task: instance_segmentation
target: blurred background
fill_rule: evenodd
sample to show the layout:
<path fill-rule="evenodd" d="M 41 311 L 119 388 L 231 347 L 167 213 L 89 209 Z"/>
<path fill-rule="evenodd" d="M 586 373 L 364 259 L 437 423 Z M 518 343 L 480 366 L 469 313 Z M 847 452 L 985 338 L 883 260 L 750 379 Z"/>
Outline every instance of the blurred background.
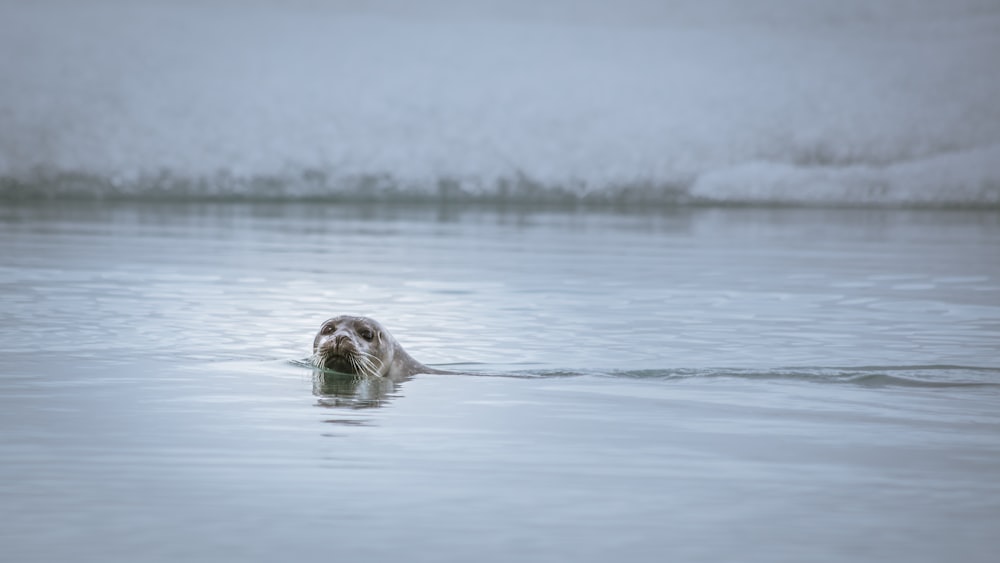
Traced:
<path fill-rule="evenodd" d="M 44 0 L 0 3 L 0 197 L 41 198 L 65 195 L 182 198 L 565 201 L 944 206 L 994 206 L 1000 203 L 1000 6 L 993 0 L 926 1 L 659 0 L 515 2 L 429 0 L 420 2 L 310 0 L 229 2 L 224 0 L 162 2 Z"/>

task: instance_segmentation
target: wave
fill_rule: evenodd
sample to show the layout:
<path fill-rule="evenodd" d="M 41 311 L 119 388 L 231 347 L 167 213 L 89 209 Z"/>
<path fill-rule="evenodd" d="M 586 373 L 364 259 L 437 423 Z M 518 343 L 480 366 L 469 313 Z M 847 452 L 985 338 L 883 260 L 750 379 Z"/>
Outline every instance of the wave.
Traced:
<path fill-rule="evenodd" d="M 605 376 L 648 379 L 679 380 L 713 378 L 760 380 L 777 380 L 856 385 L 868 387 L 906 387 L 929 388 L 1000 387 L 1000 368 L 946 365 L 922 365 L 918 366 L 868 366 L 835 368 L 817 367 L 762 369 L 698 369 L 642 370 L 604 373 Z"/>
<path fill-rule="evenodd" d="M 0 199 L 280 200 L 834 206 L 1000 207 L 1000 81 L 992 54 L 1000 51 L 1000 5 L 985 0 L 933 1 L 845 2 L 830 6 L 784 0 L 661 3 L 650 0 L 572 3 L 572 9 L 546 9 L 517 1 L 501 10 L 476 2 L 374 3 L 369 9 L 338 2 L 173 3 L 47 0 L 34 3 L 0 3 L 0 50 L 20 54 L 0 60 Z"/>
<path fill-rule="evenodd" d="M 677 368 L 632 370 L 574 369 L 524 369 L 506 370 L 500 365 L 487 366 L 471 363 L 436 366 L 465 376 L 543 379 L 586 376 L 671 381 L 730 379 L 754 381 L 783 381 L 863 386 L 868 387 L 957 388 L 973 388 L 977 387 L 1000 388 L 1000 368 L 976 366 L 942 365 L 825 367 L 745 368 Z M 298 367 L 311 367 L 307 359 L 291 361 Z"/>

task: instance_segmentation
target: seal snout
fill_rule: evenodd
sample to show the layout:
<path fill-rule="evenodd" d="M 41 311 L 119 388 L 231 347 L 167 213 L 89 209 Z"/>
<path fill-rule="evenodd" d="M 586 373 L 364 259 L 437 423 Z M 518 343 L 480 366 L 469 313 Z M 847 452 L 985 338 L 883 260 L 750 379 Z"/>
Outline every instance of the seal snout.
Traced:
<path fill-rule="evenodd" d="M 322 341 L 319 347 L 320 353 L 329 356 L 345 356 L 355 352 L 355 347 L 350 337 L 344 334 L 340 334 L 326 338 Z"/>
<path fill-rule="evenodd" d="M 340 356 L 348 356 L 357 353 L 357 347 L 354 341 L 349 334 L 339 333 L 328 339 L 328 345 L 333 355 Z"/>
<path fill-rule="evenodd" d="M 338 334 L 333 337 L 334 342 L 334 346 L 336 350 L 340 350 L 348 344 L 351 340 L 349 336 L 345 334 Z"/>

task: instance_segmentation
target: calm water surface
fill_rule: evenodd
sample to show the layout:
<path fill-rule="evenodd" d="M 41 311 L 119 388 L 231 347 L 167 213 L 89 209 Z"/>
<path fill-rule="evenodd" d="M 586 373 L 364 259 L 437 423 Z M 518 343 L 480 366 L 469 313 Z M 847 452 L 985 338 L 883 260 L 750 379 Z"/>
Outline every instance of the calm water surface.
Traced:
<path fill-rule="evenodd" d="M 4 205 L 0 218 L 0 553 L 10 561 L 267 561 L 318 558 L 352 561 L 607 561 L 992 561 L 1000 547 L 1000 264 L 1000 217 L 995 212 L 700 209 L 653 213 L 270 205 Z M 422 362 L 467 373 L 463 376 L 421 375 L 399 384 L 317 376 L 302 361 L 322 320 L 344 313 L 375 316 Z"/>

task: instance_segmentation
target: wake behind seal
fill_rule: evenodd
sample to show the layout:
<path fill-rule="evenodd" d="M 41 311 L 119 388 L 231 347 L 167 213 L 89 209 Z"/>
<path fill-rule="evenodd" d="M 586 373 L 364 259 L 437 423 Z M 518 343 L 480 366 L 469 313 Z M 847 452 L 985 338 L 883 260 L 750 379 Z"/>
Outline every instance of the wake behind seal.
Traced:
<path fill-rule="evenodd" d="M 367 317 L 340 316 L 329 319 L 323 323 L 314 339 L 311 361 L 315 366 L 342 373 L 374 377 L 401 378 L 420 373 L 445 374 L 453 373 L 427 367 L 410 356 L 399 343 L 379 322 Z"/>

